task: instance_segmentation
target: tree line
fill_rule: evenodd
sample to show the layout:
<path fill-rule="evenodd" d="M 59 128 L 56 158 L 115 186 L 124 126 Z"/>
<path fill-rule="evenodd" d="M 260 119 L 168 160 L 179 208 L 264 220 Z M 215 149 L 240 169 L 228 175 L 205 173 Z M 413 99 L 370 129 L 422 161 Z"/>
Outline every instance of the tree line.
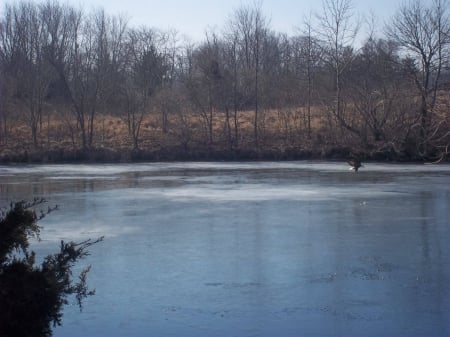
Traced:
<path fill-rule="evenodd" d="M 411 0 L 401 5 L 388 23 L 380 25 L 375 17 L 361 19 L 354 11 L 351 0 L 323 0 L 321 11 L 299 22 L 298 34 L 292 36 L 274 31 L 260 4 L 243 5 L 232 12 L 221 29 L 207 31 L 203 40 L 197 44 L 181 38 L 177 32 L 144 27 L 131 27 L 126 18 L 107 14 L 103 9 L 89 12 L 52 0 L 40 3 L 23 1 L 5 4 L 0 21 L 0 143 L 4 149 L 20 141 L 13 136 L 18 127 L 26 127 L 26 151 L 47 151 L 62 144 L 87 154 L 105 146 L 105 135 L 113 126 L 112 118 L 126 126 L 126 143 L 115 147 L 135 153 L 154 151 L 190 156 L 197 154 L 230 158 L 239 154 L 256 157 L 271 154 L 279 158 L 353 152 L 374 158 L 420 160 L 442 160 L 447 156 L 450 139 L 449 95 L 450 83 L 449 55 L 450 37 L 449 5 L 445 0 Z"/>

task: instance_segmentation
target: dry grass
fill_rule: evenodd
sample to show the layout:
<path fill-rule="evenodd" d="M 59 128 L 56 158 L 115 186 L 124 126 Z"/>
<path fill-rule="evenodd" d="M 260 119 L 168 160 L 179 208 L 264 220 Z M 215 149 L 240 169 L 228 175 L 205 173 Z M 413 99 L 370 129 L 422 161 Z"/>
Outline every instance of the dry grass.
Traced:
<path fill-rule="evenodd" d="M 141 149 L 148 151 L 158 151 L 165 148 L 175 148 L 180 147 L 199 150 L 212 147 L 218 150 L 229 148 L 228 137 L 226 126 L 225 114 L 221 112 L 214 112 L 212 123 L 213 143 L 209 145 L 209 133 L 207 121 L 199 114 L 190 113 L 182 115 L 168 115 L 167 131 L 162 129 L 162 116 L 158 114 L 149 114 L 143 119 L 140 130 L 139 145 Z M 268 149 L 274 149 L 279 150 L 287 146 L 295 146 L 301 143 L 305 144 L 306 126 L 306 119 L 305 110 L 301 108 L 280 110 L 260 111 L 259 116 L 259 134 L 261 145 Z M 82 147 L 81 134 L 74 117 L 67 114 L 59 114 L 55 113 L 45 117 L 38 131 L 38 148 L 45 151 L 54 150 L 74 151 Z M 119 117 L 105 114 L 97 114 L 94 124 L 93 147 L 113 150 L 119 152 L 130 151 L 133 147 L 133 141 L 128 130 L 127 120 Z M 37 151 L 32 140 L 30 128 L 22 121 L 9 121 L 9 129 L 7 137 L 7 143 L 3 142 L 0 151 L 1 156 Z M 240 111 L 237 117 L 238 139 L 232 141 L 238 143 L 240 148 L 250 149 L 254 147 L 254 111 Z M 319 130 L 324 122 L 319 110 L 315 108 L 312 112 L 312 129 Z M 234 137 L 235 126 L 233 116 L 229 116 L 230 134 Z"/>
<path fill-rule="evenodd" d="M 139 140 L 139 148 L 151 157 L 151 153 L 164 153 L 163 157 L 173 159 L 182 158 L 199 158 L 207 154 L 216 153 L 218 159 L 232 149 L 247 153 L 251 159 L 255 153 L 268 153 L 274 157 L 290 154 L 301 156 L 308 153 L 320 156 L 334 156 L 336 151 L 343 153 L 355 145 L 355 136 L 350 133 L 338 133 L 335 119 L 328 115 L 323 107 L 312 107 L 311 112 L 311 137 L 308 136 L 307 119 L 307 110 L 303 107 L 294 107 L 276 110 L 263 110 L 259 111 L 258 130 L 258 143 L 256 147 L 254 135 L 254 111 L 238 111 L 237 129 L 238 133 L 236 139 L 234 119 L 231 113 L 229 123 L 230 130 L 227 129 L 226 117 L 223 112 L 214 112 L 212 122 L 212 144 L 210 139 L 209 121 L 199 113 L 169 114 L 167 118 L 166 128 L 164 131 L 162 115 L 154 113 L 146 115 L 141 124 Z M 6 143 L 0 138 L 0 160 L 6 156 L 12 157 L 16 154 L 31 153 L 64 152 L 77 152 L 82 148 L 81 135 L 74 116 L 67 113 L 55 112 L 45 117 L 38 134 L 38 148 L 34 147 L 29 127 L 22 120 L 9 121 L 9 130 Z M 129 132 L 126 119 L 106 114 L 98 114 L 95 118 L 92 149 L 109 151 L 120 155 L 126 153 L 125 160 L 133 150 L 133 140 Z M 450 107 L 447 100 L 439 100 L 439 108 L 447 118 Z M 356 123 L 363 123 L 357 119 L 355 114 L 354 119 Z"/>

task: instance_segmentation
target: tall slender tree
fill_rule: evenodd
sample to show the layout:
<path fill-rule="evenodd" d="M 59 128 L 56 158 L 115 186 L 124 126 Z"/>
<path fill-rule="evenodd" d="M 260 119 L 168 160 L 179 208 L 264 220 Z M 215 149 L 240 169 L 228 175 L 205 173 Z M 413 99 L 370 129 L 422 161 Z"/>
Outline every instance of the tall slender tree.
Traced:
<path fill-rule="evenodd" d="M 355 18 L 352 1 L 350 0 L 323 0 L 323 7 L 322 12 L 318 14 L 319 24 L 317 35 L 322 42 L 325 48 L 324 52 L 325 58 L 333 74 L 334 82 L 334 99 L 333 105 L 330 111 L 336 119 L 341 127 L 344 127 L 350 130 L 355 131 L 345 120 L 345 107 L 343 94 L 344 84 L 343 80 L 345 73 L 349 68 L 354 56 L 353 49 L 353 44 L 358 33 L 359 29 L 359 23 Z"/>
<path fill-rule="evenodd" d="M 262 11 L 261 3 L 257 3 L 251 7 L 241 7 L 236 10 L 230 21 L 229 26 L 234 33 L 239 51 L 238 54 L 243 60 L 243 67 L 242 71 L 246 79 L 248 93 L 253 106 L 254 113 L 253 124 L 253 138 L 256 149 L 259 147 L 259 117 L 261 108 L 260 99 L 260 82 L 263 56 L 262 55 L 264 43 L 269 27 L 269 23 Z"/>

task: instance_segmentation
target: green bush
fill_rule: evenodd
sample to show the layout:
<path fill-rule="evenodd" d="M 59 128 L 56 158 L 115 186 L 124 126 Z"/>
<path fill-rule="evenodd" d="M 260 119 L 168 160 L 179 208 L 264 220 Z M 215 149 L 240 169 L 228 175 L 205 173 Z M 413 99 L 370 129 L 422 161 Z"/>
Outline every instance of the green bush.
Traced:
<path fill-rule="evenodd" d="M 94 290 L 89 290 L 86 283 L 86 277 L 90 267 L 83 269 L 75 282 L 72 276 L 72 269 L 77 261 L 88 255 L 87 248 L 103 239 L 91 240 L 91 239 L 78 243 L 61 241 L 59 252 L 46 256 L 40 266 L 36 264 L 34 252 L 29 250 L 29 239 L 33 237 L 39 239 L 41 227 L 36 223 L 56 208 L 50 208 L 45 212 L 36 213 L 35 207 L 43 204 L 46 200 L 40 199 L 32 202 L 19 201 L 11 204 L 8 209 L 3 209 L 0 213 L 0 337 L 47 337 L 52 335 L 52 327 L 61 324 L 63 306 L 68 303 L 69 296 L 75 296 L 81 311 L 83 298 L 94 294 Z"/>

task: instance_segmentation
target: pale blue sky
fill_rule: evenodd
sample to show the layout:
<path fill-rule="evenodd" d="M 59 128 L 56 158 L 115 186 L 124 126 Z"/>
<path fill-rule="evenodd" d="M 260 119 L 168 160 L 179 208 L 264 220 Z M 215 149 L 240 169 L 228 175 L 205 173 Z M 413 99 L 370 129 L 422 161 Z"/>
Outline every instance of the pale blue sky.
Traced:
<path fill-rule="evenodd" d="M 187 1 L 173 0 L 66 0 L 73 5 L 81 4 L 86 9 L 103 7 L 111 14 L 127 13 L 133 26 L 142 25 L 163 29 L 172 28 L 176 29 L 181 35 L 185 34 L 194 40 L 202 40 L 207 27 L 216 27 L 220 30 L 234 10 L 242 5 L 251 5 L 256 3 L 252 0 L 248 1 L 240 0 L 191 0 Z M 321 0 L 262 0 L 263 13 L 270 19 L 272 29 L 278 32 L 284 32 L 291 35 L 295 32 L 295 28 L 301 25 L 304 17 L 309 15 L 310 11 L 320 11 L 322 7 Z M 354 0 L 355 10 L 364 13 L 374 12 L 380 19 L 380 24 L 385 19 L 391 16 L 403 0 Z"/>
<path fill-rule="evenodd" d="M 182 35 L 186 35 L 194 41 L 199 41 L 203 39 L 207 27 L 215 27 L 219 30 L 223 28 L 227 20 L 235 9 L 243 5 L 253 5 L 255 0 L 190 0 L 186 1 L 176 0 L 61 0 L 71 5 L 77 6 L 81 5 L 87 11 L 93 8 L 103 8 L 110 14 L 127 14 L 130 19 L 130 26 L 137 26 L 142 25 L 164 29 L 173 28 Z M 291 35 L 295 33 L 295 28 L 301 25 L 305 16 L 312 12 L 322 10 L 322 0 L 262 0 L 262 7 L 264 15 L 270 19 L 272 29 L 278 32 L 283 32 Z M 384 21 L 392 16 L 403 0 L 354 0 L 353 3 L 356 11 L 366 15 L 372 11 L 379 18 L 380 30 Z"/>

